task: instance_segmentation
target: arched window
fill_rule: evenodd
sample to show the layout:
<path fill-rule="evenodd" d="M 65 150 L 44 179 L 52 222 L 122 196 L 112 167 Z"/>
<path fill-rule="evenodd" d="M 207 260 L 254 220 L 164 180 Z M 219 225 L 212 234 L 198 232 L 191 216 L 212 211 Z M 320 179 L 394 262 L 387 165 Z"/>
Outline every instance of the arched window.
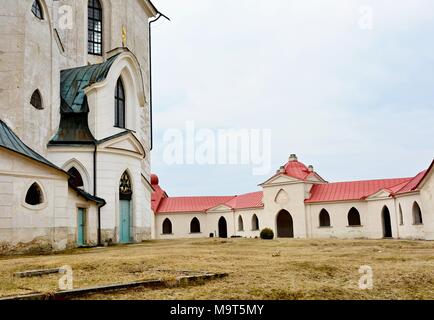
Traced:
<path fill-rule="evenodd" d="M 351 208 L 348 214 L 348 225 L 351 226 L 361 226 L 361 221 L 359 212 L 355 207 Z"/>
<path fill-rule="evenodd" d="M 199 233 L 201 232 L 200 223 L 198 219 L 197 218 L 193 218 L 190 224 L 190 233 Z"/>
<path fill-rule="evenodd" d="M 252 217 L 252 230 L 254 231 L 259 230 L 259 222 L 258 218 L 256 214 L 255 213 Z"/>
<path fill-rule="evenodd" d="M 119 78 L 117 82 L 115 93 L 115 127 L 124 128 L 126 127 L 125 118 L 125 93 L 123 83 L 121 78 Z"/>
<path fill-rule="evenodd" d="M 33 3 L 32 8 L 32 12 L 37 18 L 42 20 L 44 19 L 43 14 L 42 6 L 38 0 L 35 0 Z"/>
<path fill-rule="evenodd" d="M 404 225 L 403 214 L 401 206 L 401 204 L 399 204 L 399 221 L 400 225 Z"/>
<path fill-rule="evenodd" d="M 132 198 L 132 193 L 133 193 L 131 180 L 129 175 L 128 172 L 124 172 L 121 178 L 119 186 L 120 198 L 120 200 L 131 200 Z"/>
<path fill-rule="evenodd" d="M 167 235 L 172 234 L 172 225 L 171 221 L 167 218 L 166 218 L 163 223 L 162 228 L 163 226 L 163 234 Z"/>
<path fill-rule="evenodd" d="M 74 167 L 73 167 L 69 169 L 68 172 L 71 176 L 69 180 L 69 183 L 75 187 L 80 188 L 84 188 L 84 183 L 81 175 L 78 170 Z"/>
<path fill-rule="evenodd" d="M 43 110 L 42 97 L 39 90 L 35 90 L 32 95 L 31 100 L 30 102 L 32 106 L 39 110 Z"/>
<path fill-rule="evenodd" d="M 330 216 L 327 210 L 323 209 L 322 209 L 319 215 L 319 223 L 320 227 L 331 227 Z"/>
<path fill-rule="evenodd" d="M 43 194 L 41 189 L 39 185 L 36 182 L 31 185 L 31 186 L 28 190 L 26 195 L 25 202 L 29 205 L 35 206 L 43 203 L 44 201 Z"/>
<path fill-rule="evenodd" d="M 95 55 L 102 55 L 103 36 L 102 35 L 103 29 L 103 25 L 102 8 L 99 0 L 88 0 L 88 53 Z"/>
<path fill-rule="evenodd" d="M 238 219 L 238 231 L 244 231 L 243 219 L 241 215 L 240 215 Z"/>
<path fill-rule="evenodd" d="M 419 225 L 423 224 L 422 212 L 421 211 L 420 207 L 417 202 L 414 202 L 412 210 L 413 214 L 413 220 L 415 225 Z"/>

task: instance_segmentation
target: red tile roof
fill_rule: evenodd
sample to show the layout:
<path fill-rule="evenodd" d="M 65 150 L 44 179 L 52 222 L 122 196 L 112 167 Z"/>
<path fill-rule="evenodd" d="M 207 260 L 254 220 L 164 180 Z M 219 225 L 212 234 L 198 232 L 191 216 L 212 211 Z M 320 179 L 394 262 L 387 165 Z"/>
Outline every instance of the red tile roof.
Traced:
<path fill-rule="evenodd" d="M 256 208 L 260 208 L 264 206 L 262 201 L 263 197 L 263 192 L 261 191 L 259 192 L 250 193 L 238 196 L 237 196 L 233 198 L 224 205 L 226 205 L 234 209 Z"/>
<path fill-rule="evenodd" d="M 422 172 L 412 178 L 403 178 L 359 181 L 332 183 L 316 184 L 312 186 L 310 198 L 304 201 L 308 203 L 359 200 L 363 200 L 381 190 L 387 190 L 393 195 L 400 194 L 417 190 L 421 182 L 434 167 L 434 160 L 429 169 Z M 151 180 L 155 191 L 152 195 L 152 211 L 159 213 L 194 212 L 205 212 L 210 209 L 219 205 L 225 205 L 233 209 L 258 208 L 264 207 L 262 201 L 263 195 L 263 191 L 236 196 L 214 197 L 168 197 L 158 184 L 158 177 L 153 176 Z M 302 163 L 295 160 L 290 160 L 285 167 L 285 174 L 292 177 L 305 181 L 309 176 L 316 173 L 311 171 Z"/>
<path fill-rule="evenodd" d="M 206 196 L 202 197 L 171 197 L 163 199 L 157 210 L 158 213 L 167 213 L 190 212 L 204 212 L 209 209 L 215 207 L 219 205 L 224 204 L 234 198 L 233 196 Z"/>
<path fill-rule="evenodd" d="M 410 182 L 411 178 L 400 178 L 396 179 L 371 180 L 363 181 L 345 182 L 322 184 L 314 185 L 311 190 L 311 197 L 305 201 L 306 203 L 335 201 L 356 200 L 361 200 L 383 189 L 389 189 L 397 185 Z"/>
<path fill-rule="evenodd" d="M 406 184 L 403 187 L 393 193 L 399 194 L 413 191 L 418 187 L 419 184 L 428 172 L 428 170 L 425 170 L 420 173 L 413 178 Z"/>

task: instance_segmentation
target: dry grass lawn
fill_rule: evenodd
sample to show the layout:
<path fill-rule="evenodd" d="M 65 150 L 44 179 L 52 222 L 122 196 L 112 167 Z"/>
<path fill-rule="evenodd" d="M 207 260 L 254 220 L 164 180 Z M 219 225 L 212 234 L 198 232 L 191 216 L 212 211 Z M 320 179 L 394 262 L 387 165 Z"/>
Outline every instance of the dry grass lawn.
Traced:
<path fill-rule="evenodd" d="M 74 287 L 82 287 L 157 278 L 173 278 L 179 270 L 222 272 L 230 273 L 229 277 L 195 286 L 155 290 L 149 289 L 134 290 L 117 293 L 103 294 L 84 297 L 90 299 L 279 299 L 434 299 L 434 242 L 383 240 L 299 240 L 281 239 L 270 241 L 255 239 L 202 239 L 196 240 L 150 241 L 141 244 L 106 248 L 76 250 L 55 255 L 39 256 L 0 257 L 0 296 L 5 296 L 35 292 L 51 292 L 56 290 L 59 274 L 33 278 L 15 278 L 13 272 L 44 268 L 52 268 L 70 265 L 74 271 Z M 360 290 L 357 285 L 361 275 L 357 272 L 362 265 L 372 266 L 374 274 L 374 288 L 370 290 Z"/>

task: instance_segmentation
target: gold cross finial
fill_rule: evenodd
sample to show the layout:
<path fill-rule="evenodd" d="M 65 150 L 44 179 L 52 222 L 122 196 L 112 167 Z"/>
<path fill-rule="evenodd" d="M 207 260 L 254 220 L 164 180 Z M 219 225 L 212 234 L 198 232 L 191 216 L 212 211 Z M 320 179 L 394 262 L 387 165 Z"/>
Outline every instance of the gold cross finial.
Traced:
<path fill-rule="evenodd" d="M 127 31 L 125 25 L 123 25 L 122 28 L 122 43 L 123 47 L 126 47 L 127 37 Z"/>

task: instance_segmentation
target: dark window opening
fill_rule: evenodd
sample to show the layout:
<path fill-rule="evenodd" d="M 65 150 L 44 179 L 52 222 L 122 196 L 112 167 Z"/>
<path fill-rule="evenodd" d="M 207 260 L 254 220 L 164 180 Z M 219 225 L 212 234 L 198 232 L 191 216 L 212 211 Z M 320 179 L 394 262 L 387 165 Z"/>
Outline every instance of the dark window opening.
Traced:
<path fill-rule="evenodd" d="M 68 172 L 71 176 L 69 180 L 69 183 L 75 187 L 80 188 L 84 188 L 84 185 L 82 177 L 78 170 L 74 167 L 72 167 L 72 168 L 68 170 Z"/>
<path fill-rule="evenodd" d="M 348 225 L 351 226 L 361 226 L 361 221 L 359 212 L 356 208 L 352 207 L 348 214 Z"/>
<path fill-rule="evenodd" d="M 33 183 L 32 185 L 27 192 L 25 202 L 30 205 L 35 206 L 43 203 L 43 194 L 41 189 L 37 183 Z"/>
<path fill-rule="evenodd" d="M 37 0 L 36 0 L 33 2 L 32 9 L 32 13 L 39 19 L 43 20 L 43 11 L 40 2 Z"/>
<path fill-rule="evenodd" d="M 255 213 L 252 218 L 252 231 L 260 230 L 259 229 L 259 221 L 257 216 L 256 215 Z"/>
<path fill-rule="evenodd" d="M 35 90 L 32 95 L 31 100 L 30 102 L 32 106 L 39 110 L 41 110 L 43 109 L 42 98 L 39 90 Z"/>
<path fill-rule="evenodd" d="M 125 171 L 121 178 L 119 186 L 120 200 L 131 200 L 132 198 L 132 193 L 133 193 L 131 180 L 129 174 L 126 172 Z"/>
<path fill-rule="evenodd" d="M 102 34 L 103 30 L 103 25 L 102 8 L 99 0 L 89 0 L 88 3 L 88 53 L 95 55 L 102 55 L 103 38 Z"/>
<path fill-rule="evenodd" d="M 238 221 L 238 231 L 244 231 L 243 220 L 241 216 L 239 216 Z"/>
<path fill-rule="evenodd" d="M 419 225 L 423 224 L 422 212 L 421 211 L 420 207 L 417 202 L 414 202 L 413 207 L 413 217 L 414 223 L 415 225 Z"/>
<path fill-rule="evenodd" d="M 123 84 L 121 78 L 119 78 L 116 86 L 115 95 L 115 127 L 124 128 L 126 127 L 125 116 L 125 93 Z"/>
<path fill-rule="evenodd" d="M 167 234 L 172 234 L 172 225 L 171 221 L 167 218 L 166 218 L 163 223 L 163 234 L 169 235 Z"/>
<path fill-rule="evenodd" d="M 195 218 L 191 221 L 190 228 L 190 233 L 200 233 L 201 231 L 200 227 L 200 223 L 198 219 L 196 218 Z"/>
<path fill-rule="evenodd" d="M 322 209 L 319 216 L 320 227 L 331 227 L 330 216 L 326 209 Z"/>
<path fill-rule="evenodd" d="M 399 203 L 399 217 L 400 225 L 404 225 L 403 214 L 401 205 Z"/>

